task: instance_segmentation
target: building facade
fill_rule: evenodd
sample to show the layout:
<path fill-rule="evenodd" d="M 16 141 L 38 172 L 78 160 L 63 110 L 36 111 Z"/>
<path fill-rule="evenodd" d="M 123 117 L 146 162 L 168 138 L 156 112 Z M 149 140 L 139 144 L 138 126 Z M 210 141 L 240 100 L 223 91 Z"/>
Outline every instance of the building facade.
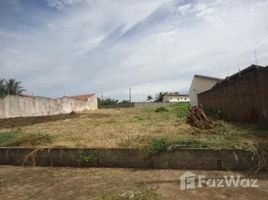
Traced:
<path fill-rule="evenodd" d="M 175 93 L 165 93 L 163 97 L 163 102 L 189 102 L 190 100 L 189 95 L 187 94 L 181 94 L 177 92 L 173 92 Z"/>
<path fill-rule="evenodd" d="M 190 88 L 189 93 L 190 98 L 190 102 L 191 106 L 197 106 L 198 104 L 198 100 L 197 96 L 198 94 L 210 89 L 218 82 L 222 80 L 223 79 L 218 78 L 201 75 L 194 75 Z"/>

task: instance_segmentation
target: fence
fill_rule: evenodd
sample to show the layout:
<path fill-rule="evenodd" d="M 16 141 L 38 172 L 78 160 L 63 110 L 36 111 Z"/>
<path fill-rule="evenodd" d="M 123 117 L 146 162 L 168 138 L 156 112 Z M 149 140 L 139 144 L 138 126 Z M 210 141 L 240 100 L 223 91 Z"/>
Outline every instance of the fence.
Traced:
<path fill-rule="evenodd" d="M 200 105 L 203 105 L 204 109 L 207 110 L 218 111 L 221 115 L 223 117 L 229 120 L 232 120 L 245 122 L 264 123 L 268 123 L 268 67 L 263 67 L 252 65 L 244 70 L 218 83 L 211 89 L 205 92 L 198 94 L 198 101 Z"/>

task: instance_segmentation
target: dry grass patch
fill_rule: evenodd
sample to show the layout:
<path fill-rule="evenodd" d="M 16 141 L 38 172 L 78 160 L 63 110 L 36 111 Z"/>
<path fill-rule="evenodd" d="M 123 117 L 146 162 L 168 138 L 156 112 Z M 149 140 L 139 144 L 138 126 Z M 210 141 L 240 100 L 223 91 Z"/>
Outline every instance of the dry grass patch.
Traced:
<path fill-rule="evenodd" d="M 210 130 L 202 130 L 194 128 L 185 123 L 188 106 L 187 104 L 174 104 L 161 111 L 154 109 L 133 108 L 111 109 L 103 109 L 72 115 L 61 116 L 59 117 L 54 116 L 51 118 L 56 120 L 52 120 L 45 116 L 43 123 L 40 117 L 36 120 L 32 118 L 30 121 L 39 123 L 28 123 L 29 118 L 19 118 L 19 129 L 15 126 L 9 128 L 4 125 L 0 126 L 0 139 L 4 132 L 20 132 L 33 138 L 39 134 L 54 138 L 49 142 L 43 143 L 43 146 L 53 147 L 57 146 L 76 147 L 132 147 L 145 148 L 151 145 L 155 141 L 159 139 L 166 140 L 173 145 L 191 147 L 195 148 L 195 144 L 203 144 L 200 146 L 215 148 L 236 148 L 251 149 L 258 148 L 258 144 L 267 147 L 268 135 L 268 128 L 261 128 L 254 125 L 233 124 L 222 121 L 215 121 L 215 126 Z M 11 122 L 5 120 L 9 125 L 15 120 L 11 118 Z M 35 146 L 34 142 L 27 145 Z M 193 140 L 196 142 L 188 142 Z"/>

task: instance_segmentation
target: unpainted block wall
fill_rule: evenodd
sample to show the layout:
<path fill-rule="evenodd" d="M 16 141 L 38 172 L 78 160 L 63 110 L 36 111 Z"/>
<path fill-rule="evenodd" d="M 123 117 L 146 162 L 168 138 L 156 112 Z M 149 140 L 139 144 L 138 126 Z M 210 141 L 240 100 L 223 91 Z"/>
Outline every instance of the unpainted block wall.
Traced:
<path fill-rule="evenodd" d="M 262 123 L 268 123 L 268 67 L 252 70 L 240 75 L 229 79 L 225 79 L 222 83 L 218 83 L 216 86 L 209 90 L 198 95 L 198 99 L 199 105 L 203 106 L 205 110 L 216 110 L 220 111 L 222 116 L 227 119 L 230 120 L 245 122 Z"/>
<path fill-rule="evenodd" d="M 83 101 L 70 98 L 66 97 L 55 99 L 43 97 L 25 97 L 13 95 L 9 95 L 0 99 L 0 118 L 24 117 L 31 116 L 39 116 L 52 115 L 68 113 L 73 112 L 71 111 L 79 112 L 87 110 L 97 110 L 97 97 L 95 96 L 91 97 L 88 101 Z"/>

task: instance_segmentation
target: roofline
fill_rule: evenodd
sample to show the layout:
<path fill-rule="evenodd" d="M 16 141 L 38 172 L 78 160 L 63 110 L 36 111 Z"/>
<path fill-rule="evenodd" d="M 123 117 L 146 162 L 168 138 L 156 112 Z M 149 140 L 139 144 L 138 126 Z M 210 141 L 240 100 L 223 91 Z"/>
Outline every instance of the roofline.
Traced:
<path fill-rule="evenodd" d="M 216 89 L 217 88 L 224 84 L 228 83 L 230 80 L 235 79 L 238 77 L 239 77 L 244 74 L 251 71 L 268 70 L 268 66 L 266 66 L 266 67 L 253 64 L 248 67 L 228 77 L 227 77 L 214 85 L 211 89 L 205 91 L 198 94 L 199 95 L 201 95 L 209 92 Z"/>
<path fill-rule="evenodd" d="M 230 76 L 226 77 L 226 79 L 231 79 L 236 77 L 240 75 L 248 72 L 254 70 L 263 69 L 266 67 L 262 66 L 253 64 L 248 67 Z"/>
<path fill-rule="evenodd" d="M 195 74 L 194 77 L 207 79 L 219 81 L 224 80 L 222 78 L 207 76 L 205 75 Z"/>
<path fill-rule="evenodd" d="M 66 97 L 72 97 L 70 98 L 74 97 L 88 96 L 87 95 L 93 96 L 97 94 L 95 93 L 91 93 L 87 94 L 83 94 L 71 96 L 63 96 Z"/>
<path fill-rule="evenodd" d="M 164 96 L 189 96 L 189 94 L 164 94 Z"/>

